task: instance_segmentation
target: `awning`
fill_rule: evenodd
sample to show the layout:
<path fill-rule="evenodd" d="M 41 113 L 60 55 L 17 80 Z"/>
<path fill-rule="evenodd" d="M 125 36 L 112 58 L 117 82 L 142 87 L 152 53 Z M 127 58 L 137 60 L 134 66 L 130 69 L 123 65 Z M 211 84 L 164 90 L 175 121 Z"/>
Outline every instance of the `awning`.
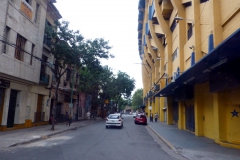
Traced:
<path fill-rule="evenodd" d="M 209 72 L 213 72 L 219 68 L 219 66 L 221 66 L 229 64 L 235 60 L 240 58 L 240 28 L 237 30 L 230 36 L 221 43 L 214 49 L 210 52 L 207 55 L 197 62 L 191 67 L 185 71 L 178 77 L 176 78 L 174 82 L 172 82 L 154 95 L 157 97 L 165 97 L 174 95 L 174 91 L 179 88 L 203 82 L 209 79 Z"/>

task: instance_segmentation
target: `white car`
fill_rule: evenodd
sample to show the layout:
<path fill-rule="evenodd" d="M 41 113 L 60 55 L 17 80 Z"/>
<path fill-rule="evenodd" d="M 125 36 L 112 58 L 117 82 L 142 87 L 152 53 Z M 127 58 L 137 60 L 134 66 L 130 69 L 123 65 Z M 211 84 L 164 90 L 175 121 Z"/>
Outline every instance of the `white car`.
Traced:
<path fill-rule="evenodd" d="M 120 114 L 110 114 L 106 119 L 106 128 L 108 128 L 112 126 L 116 126 L 122 128 L 123 126 L 123 119 L 122 119 Z"/>

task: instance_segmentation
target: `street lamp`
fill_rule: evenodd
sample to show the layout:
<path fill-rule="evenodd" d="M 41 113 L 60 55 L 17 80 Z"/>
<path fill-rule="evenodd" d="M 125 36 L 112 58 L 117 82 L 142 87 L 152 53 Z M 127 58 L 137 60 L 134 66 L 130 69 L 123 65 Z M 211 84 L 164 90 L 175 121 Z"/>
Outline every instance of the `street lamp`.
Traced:
<path fill-rule="evenodd" d="M 177 21 L 183 20 L 187 20 L 192 21 L 192 26 L 194 26 L 194 20 L 184 18 L 180 17 L 175 17 L 174 20 L 179 20 Z"/>

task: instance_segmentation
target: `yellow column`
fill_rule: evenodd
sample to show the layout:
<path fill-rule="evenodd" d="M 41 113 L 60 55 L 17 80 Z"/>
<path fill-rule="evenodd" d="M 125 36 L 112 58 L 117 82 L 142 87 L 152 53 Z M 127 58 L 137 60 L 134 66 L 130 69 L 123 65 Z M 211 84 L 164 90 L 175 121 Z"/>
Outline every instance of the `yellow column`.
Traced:
<path fill-rule="evenodd" d="M 186 129 L 186 127 L 185 123 L 186 125 L 185 120 L 185 109 L 184 102 L 183 101 L 179 101 L 178 112 L 178 118 L 179 116 L 178 123 L 178 128 L 181 129 Z"/>
<path fill-rule="evenodd" d="M 203 114 L 203 110 L 204 106 L 203 101 L 204 103 L 203 94 L 204 94 L 202 88 L 203 88 L 205 87 L 201 84 L 196 84 L 194 88 L 194 107 L 195 123 L 195 135 L 198 136 L 202 136 L 204 135 L 203 122 L 204 119 Z"/>
<path fill-rule="evenodd" d="M 150 99 L 148 99 L 148 105 L 146 106 L 147 108 L 148 113 L 148 117 L 150 117 L 150 110 L 148 109 L 150 105 L 151 107 Z"/>
<path fill-rule="evenodd" d="M 167 123 L 168 125 L 172 125 L 173 123 L 173 101 L 172 97 L 167 97 L 167 104 L 168 102 L 167 111 Z"/>
<path fill-rule="evenodd" d="M 193 18 L 194 22 L 193 31 L 194 44 L 193 44 L 195 47 L 195 62 L 199 61 L 202 57 L 201 48 L 201 35 L 200 20 L 198 20 L 200 16 L 200 1 L 198 0 L 192 0 L 193 14 L 194 20 Z"/>
<path fill-rule="evenodd" d="M 156 106 L 154 101 L 152 101 L 152 112 L 154 115 L 156 108 Z"/>
<path fill-rule="evenodd" d="M 222 23 L 221 18 L 221 10 L 220 1 L 218 0 L 212 0 L 210 1 L 209 1 L 212 8 L 212 16 L 209 16 L 212 18 L 210 27 L 211 27 L 214 35 L 213 37 L 214 41 L 214 47 L 215 47 L 221 43 L 223 38 L 222 37 L 223 29 L 221 23 Z"/>
<path fill-rule="evenodd" d="M 164 122 L 164 110 L 163 112 L 164 104 L 164 97 L 160 97 L 160 113 L 159 114 L 160 122 Z"/>
<path fill-rule="evenodd" d="M 155 102 L 156 110 L 155 111 L 158 115 L 160 115 L 160 98 L 159 97 L 155 97 Z M 159 116 L 159 120 L 160 120 L 160 116 Z"/>
<path fill-rule="evenodd" d="M 227 137 L 226 130 L 226 117 L 225 113 L 224 98 L 223 93 L 214 93 L 213 96 L 213 100 L 214 118 L 214 128 L 215 142 L 218 143 L 221 141 L 226 141 Z"/>

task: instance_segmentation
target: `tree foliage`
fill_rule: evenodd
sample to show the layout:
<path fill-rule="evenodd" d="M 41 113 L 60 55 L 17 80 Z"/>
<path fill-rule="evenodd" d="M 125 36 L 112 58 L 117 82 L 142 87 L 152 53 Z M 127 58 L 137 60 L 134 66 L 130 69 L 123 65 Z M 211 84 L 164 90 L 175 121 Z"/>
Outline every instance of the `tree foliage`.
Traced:
<path fill-rule="evenodd" d="M 89 72 L 96 71 L 94 72 L 101 71 L 100 59 L 102 58 L 106 59 L 115 57 L 109 53 L 110 46 L 108 45 L 108 41 L 104 41 L 104 39 L 85 40 L 78 30 L 74 31 L 69 29 L 69 22 L 64 21 L 62 22 L 56 22 L 54 27 L 46 26 L 46 32 L 52 40 L 51 47 L 51 52 L 54 57 L 54 63 L 52 64 L 45 62 L 45 63 L 51 70 L 54 76 L 54 80 L 51 87 L 55 88 L 55 99 L 58 100 L 58 90 L 61 78 L 65 74 L 67 70 L 71 70 L 73 74 L 79 72 L 84 75 L 86 81 L 86 77 L 89 79 L 93 79 L 95 78 L 90 76 Z M 94 83 L 94 81 L 88 81 L 95 84 L 85 83 L 85 86 L 92 86 L 85 89 L 90 92 L 94 89 L 98 92 L 98 84 Z M 53 112 L 52 130 L 54 130 L 54 124 L 56 105 L 56 101 L 54 101 L 52 114 Z"/>
<path fill-rule="evenodd" d="M 143 104 L 143 89 L 138 89 L 138 91 L 137 89 L 133 95 L 132 100 L 132 105 L 134 110 L 135 110 L 140 106 Z"/>

